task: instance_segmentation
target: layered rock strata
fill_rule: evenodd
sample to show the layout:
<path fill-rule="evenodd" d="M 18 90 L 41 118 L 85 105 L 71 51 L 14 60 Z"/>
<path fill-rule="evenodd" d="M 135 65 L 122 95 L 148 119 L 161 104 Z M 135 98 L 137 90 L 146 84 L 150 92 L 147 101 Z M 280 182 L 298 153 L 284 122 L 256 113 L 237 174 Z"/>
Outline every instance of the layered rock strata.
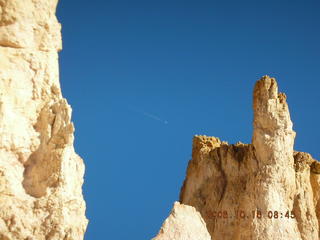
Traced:
<path fill-rule="evenodd" d="M 78 240 L 82 239 L 87 225 L 87 220 L 85 216 L 85 204 L 82 194 L 82 187 L 84 171 L 84 165 L 82 159 L 75 153 L 73 145 L 74 135 L 74 127 L 71 121 L 71 108 L 62 96 L 59 81 L 58 52 L 61 48 L 60 26 L 55 15 L 57 0 L 0 0 L 0 168 L 0 240 Z"/>
<path fill-rule="evenodd" d="M 180 195 L 180 203 L 194 207 L 200 213 L 205 222 L 212 239 L 237 240 L 254 240 L 258 239 L 265 240 L 286 240 L 290 239 L 301 240 L 319 240 L 320 204 L 320 163 L 309 154 L 293 150 L 295 134 L 293 130 L 285 94 L 279 93 L 277 83 L 274 78 L 265 76 L 256 83 L 254 90 L 253 104 L 254 114 L 252 144 L 239 143 L 231 145 L 214 137 L 200 136 L 195 136 L 193 140 L 192 160 L 188 164 L 186 177 Z"/>

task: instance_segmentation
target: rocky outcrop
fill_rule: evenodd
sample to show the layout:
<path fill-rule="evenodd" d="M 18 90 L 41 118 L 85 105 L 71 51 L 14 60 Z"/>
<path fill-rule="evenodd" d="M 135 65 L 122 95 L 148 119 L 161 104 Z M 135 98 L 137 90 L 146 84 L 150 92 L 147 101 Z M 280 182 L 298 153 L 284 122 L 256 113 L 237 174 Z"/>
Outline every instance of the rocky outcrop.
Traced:
<path fill-rule="evenodd" d="M 165 221 L 157 237 L 156 237 L 151 240 L 207 240 L 211 240 L 210 234 L 207 232 L 206 225 L 200 214 L 193 207 L 181 204 L 179 202 L 175 202 L 174 206 L 169 217 Z"/>
<path fill-rule="evenodd" d="M 301 240 L 319 240 L 320 206 L 320 163 L 306 153 L 296 152 L 293 149 L 295 134 L 293 130 L 285 94 L 279 93 L 275 79 L 265 76 L 255 84 L 253 102 L 254 115 L 252 144 L 239 143 L 230 145 L 214 137 L 200 136 L 194 136 L 193 143 L 192 159 L 188 165 L 186 177 L 180 195 L 180 203 L 194 207 L 200 213 L 205 222 L 212 239 L 239 240 L 259 239 L 264 240 L 286 240 L 290 239 Z"/>
<path fill-rule="evenodd" d="M 43 239 L 52 240 L 82 240 L 87 224 L 87 220 L 85 216 L 85 204 L 82 194 L 82 189 L 84 166 L 82 159 L 75 153 L 73 145 L 74 135 L 74 127 L 71 121 L 71 108 L 62 96 L 59 83 L 58 52 L 61 48 L 60 26 L 55 15 L 57 0 L 0 0 L 0 137 L 0 240 L 39 240 Z"/>

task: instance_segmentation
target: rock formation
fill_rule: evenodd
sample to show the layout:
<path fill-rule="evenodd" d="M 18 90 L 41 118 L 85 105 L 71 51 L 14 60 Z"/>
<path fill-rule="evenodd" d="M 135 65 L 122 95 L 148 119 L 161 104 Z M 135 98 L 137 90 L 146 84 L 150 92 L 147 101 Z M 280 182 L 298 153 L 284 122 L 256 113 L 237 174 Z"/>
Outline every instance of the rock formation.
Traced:
<path fill-rule="evenodd" d="M 73 145 L 74 135 L 74 129 L 71 119 L 71 109 L 67 102 L 62 96 L 59 83 L 58 52 L 61 48 L 60 26 L 55 15 L 57 0 L 0 0 L 0 148 L 0 240 L 82 240 L 87 224 L 87 220 L 85 216 L 85 204 L 82 194 L 82 189 L 84 166 L 82 159 L 75 153 Z"/>
<path fill-rule="evenodd" d="M 194 207 L 189 206 L 178 203 L 180 202 L 175 202 L 174 206 L 169 217 L 165 221 L 157 237 L 152 240 L 211 240 L 210 234 L 207 232 L 206 225 L 199 212 L 196 211 Z"/>
<path fill-rule="evenodd" d="M 192 160 L 188 164 L 186 177 L 180 195 L 181 204 L 192 206 L 200 213 L 213 240 L 276 240 L 320 240 L 320 234 L 319 226 L 320 220 L 320 163 L 312 158 L 310 154 L 293 151 L 295 134 L 293 130 L 285 94 L 279 93 L 275 79 L 265 76 L 255 84 L 253 102 L 254 115 L 252 144 L 237 143 L 231 146 L 215 137 L 195 136 L 193 140 Z M 184 226 L 179 229 L 175 223 L 176 232 L 183 231 L 188 227 Z M 165 222 L 166 229 L 170 229 L 169 223 Z M 204 230 L 196 227 L 195 232 Z M 170 239 L 181 239 L 179 238 L 166 238 Z"/>

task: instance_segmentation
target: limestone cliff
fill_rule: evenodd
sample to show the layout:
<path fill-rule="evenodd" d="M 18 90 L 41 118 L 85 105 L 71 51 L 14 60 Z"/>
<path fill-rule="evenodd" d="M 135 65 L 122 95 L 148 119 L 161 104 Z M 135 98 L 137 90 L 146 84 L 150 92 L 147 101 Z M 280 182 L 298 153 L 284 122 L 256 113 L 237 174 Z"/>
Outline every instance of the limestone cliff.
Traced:
<path fill-rule="evenodd" d="M 213 240 L 254 240 L 258 239 L 265 240 L 319 240 L 320 206 L 320 163 L 306 153 L 296 152 L 293 149 L 295 134 L 293 130 L 285 94 L 279 93 L 275 79 L 265 76 L 255 84 L 253 102 L 254 115 L 252 144 L 239 143 L 231 145 L 214 137 L 200 136 L 195 136 L 193 140 L 192 160 L 188 164 L 186 177 L 180 195 L 180 203 L 194 207 L 200 213 Z"/>
<path fill-rule="evenodd" d="M 84 166 L 82 159 L 75 153 L 73 145 L 74 135 L 74 127 L 71 121 L 71 108 L 62 96 L 59 83 L 58 52 L 61 48 L 60 26 L 55 15 L 57 0 L 0 0 L 0 168 L 0 240 L 82 240 L 87 224 L 87 220 L 85 216 L 85 204 L 82 194 L 82 189 Z"/>

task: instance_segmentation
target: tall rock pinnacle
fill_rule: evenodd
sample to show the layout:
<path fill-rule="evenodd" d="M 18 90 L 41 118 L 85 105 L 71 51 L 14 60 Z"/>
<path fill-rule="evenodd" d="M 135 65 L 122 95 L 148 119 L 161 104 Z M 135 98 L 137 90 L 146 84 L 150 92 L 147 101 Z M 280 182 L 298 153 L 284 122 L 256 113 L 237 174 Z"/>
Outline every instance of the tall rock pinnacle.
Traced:
<path fill-rule="evenodd" d="M 255 83 L 253 102 L 254 115 L 252 144 L 239 143 L 231 145 L 214 137 L 200 136 L 195 136 L 193 140 L 192 160 L 189 161 L 186 177 L 180 195 L 180 201 L 182 205 L 188 205 L 194 207 L 196 211 L 200 213 L 213 240 L 223 239 L 228 240 L 286 240 L 290 239 L 301 240 L 319 240 L 320 204 L 320 163 L 312 158 L 310 154 L 293 151 L 295 133 L 293 129 L 285 94 L 279 93 L 276 79 L 265 76 Z M 156 239 L 164 239 L 165 229 L 171 229 L 166 222 Z M 184 231 L 185 225 L 179 229 L 177 226 L 182 226 L 174 222 L 174 228 L 176 232 Z M 206 232 L 202 228 L 195 228 L 194 233 L 199 231 Z M 174 240 L 190 239 L 178 237 Z"/>
<path fill-rule="evenodd" d="M 254 121 L 253 125 L 254 127 L 252 143 L 255 149 L 256 156 L 259 163 L 266 165 L 273 164 L 280 165 L 286 168 L 289 164 L 292 167 L 294 163 L 293 158 L 293 149 L 295 133 L 292 129 L 292 124 L 288 107 L 286 100 L 286 95 L 282 93 L 278 93 L 278 88 L 277 83 L 274 78 L 264 76 L 261 80 L 257 81 L 254 90 L 253 106 L 254 114 Z"/>
<path fill-rule="evenodd" d="M 85 214 L 85 204 L 82 194 L 82 189 L 84 166 L 82 159 L 75 153 L 73 145 L 74 135 L 74 127 L 71 121 L 71 108 L 62 96 L 59 81 L 58 52 L 61 48 L 60 26 L 55 15 L 57 0 L 0 0 L 0 126 L 0 240 L 63 240 L 82 240 L 88 223 Z"/>
<path fill-rule="evenodd" d="M 250 198 L 246 198 L 246 203 L 243 207 L 263 212 L 278 211 L 282 216 L 293 209 L 295 193 L 295 175 L 293 149 L 295 134 L 293 130 L 285 94 L 279 93 L 277 83 L 274 78 L 265 76 L 257 82 L 254 88 L 253 108 L 254 112 L 254 120 L 253 124 L 254 128 L 252 143 L 255 158 L 258 164 L 255 174 L 247 183 L 248 188 L 254 190 L 254 194 L 249 194 Z M 242 234 L 241 239 L 257 239 L 263 232 L 265 239 L 300 239 L 300 235 L 296 219 L 286 217 L 279 220 L 277 219 L 262 218 L 252 222 L 250 232 Z"/>

